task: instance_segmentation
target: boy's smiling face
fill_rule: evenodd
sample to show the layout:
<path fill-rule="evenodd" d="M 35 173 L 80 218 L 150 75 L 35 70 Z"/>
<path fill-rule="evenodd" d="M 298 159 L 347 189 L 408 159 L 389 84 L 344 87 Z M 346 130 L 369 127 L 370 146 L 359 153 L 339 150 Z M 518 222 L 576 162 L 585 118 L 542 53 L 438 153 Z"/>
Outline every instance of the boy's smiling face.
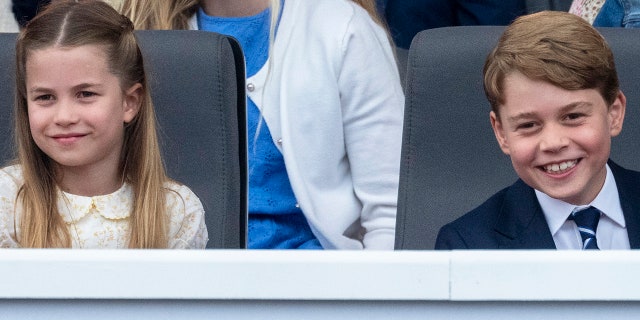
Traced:
<path fill-rule="evenodd" d="M 621 91 L 609 108 L 598 89 L 566 90 L 546 82 L 530 79 L 518 72 L 512 72 L 504 78 L 504 104 L 500 105 L 499 116 L 491 111 L 490 118 L 493 129 L 501 148 L 505 154 L 510 155 L 513 166 L 520 178 L 530 186 L 554 198 L 576 205 L 588 204 L 596 197 L 603 185 L 606 175 L 605 165 L 610 154 L 611 138 L 619 134 L 623 124 L 626 100 Z"/>

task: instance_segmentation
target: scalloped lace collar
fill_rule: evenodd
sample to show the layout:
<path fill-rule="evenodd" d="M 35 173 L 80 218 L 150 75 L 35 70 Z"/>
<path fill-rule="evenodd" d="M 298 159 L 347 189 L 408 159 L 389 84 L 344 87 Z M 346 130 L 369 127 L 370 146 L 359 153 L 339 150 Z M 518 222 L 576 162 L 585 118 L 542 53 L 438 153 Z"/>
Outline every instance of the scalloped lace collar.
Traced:
<path fill-rule="evenodd" d="M 71 194 L 58 189 L 58 210 L 64 221 L 68 224 L 76 223 L 92 211 L 109 220 L 116 220 L 125 219 L 129 217 L 131 213 L 133 194 L 132 188 L 129 184 L 124 183 L 121 188 L 110 194 L 90 197 Z"/>

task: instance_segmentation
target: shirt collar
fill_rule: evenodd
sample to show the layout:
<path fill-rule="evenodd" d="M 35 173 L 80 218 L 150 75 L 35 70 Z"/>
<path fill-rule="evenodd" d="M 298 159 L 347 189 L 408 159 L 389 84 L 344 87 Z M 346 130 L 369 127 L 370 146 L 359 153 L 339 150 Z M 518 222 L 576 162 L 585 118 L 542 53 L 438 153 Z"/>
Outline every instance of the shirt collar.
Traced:
<path fill-rule="evenodd" d="M 606 216 L 621 227 L 625 229 L 626 225 L 620 202 L 618 191 L 613 174 L 607 163 L 606 168 L 606 177 L 603 187 L 593 201 L 584 207 L 593 206 L 600 210 Z M 565 222 L 576 206 L 560 200 L 552 198 L 539 190 L 535 190 L 536 196 L 541 207 L 552 235 L 555 235 Z"/>
<path fill-rule="evenodd" d="M 108 220 L 118 220 L 130 217 L 133 200 L 133 192 L 131 186 L 125 182 L 121 188 L 110 194 L 90 197 L 71 194 L 58 189 L 58 210 L 64 221 L 69 224 L 78 222 L 80 220 L 93 210 L 98 214 Z"/>

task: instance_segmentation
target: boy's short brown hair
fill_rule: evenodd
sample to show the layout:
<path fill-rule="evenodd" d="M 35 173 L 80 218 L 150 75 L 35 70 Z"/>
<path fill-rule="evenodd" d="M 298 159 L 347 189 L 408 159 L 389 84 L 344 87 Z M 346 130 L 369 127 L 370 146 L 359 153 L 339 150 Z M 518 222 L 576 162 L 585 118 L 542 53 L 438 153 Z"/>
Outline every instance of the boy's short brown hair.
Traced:
<path fill-rule="evenodd" d="M 619 90 L 619 83 L 612 52 L 602 35 L 585 20 L 571 13 L 556 11 L 545 11 L 523 16 L 517 19 L 505 29 L 496 46 L 488 56 L 484 66 L 484 89 L 493 111 L 499 116 L 499 105 L 504 104 L 504 79 L 510 73 L 516 71 L 531 79 L 541 80 L 567 90 L 597 89 L 609 106 L 613 103 Z"/>

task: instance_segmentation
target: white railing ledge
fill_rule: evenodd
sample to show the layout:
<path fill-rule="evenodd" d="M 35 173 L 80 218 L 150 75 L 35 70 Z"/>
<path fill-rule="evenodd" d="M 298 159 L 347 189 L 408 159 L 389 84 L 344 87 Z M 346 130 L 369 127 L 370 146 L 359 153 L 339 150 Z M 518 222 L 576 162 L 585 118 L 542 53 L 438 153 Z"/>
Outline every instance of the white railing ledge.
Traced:
<path fill-rule="evenodd" d="M 367 301 L 572 301 L 640 301 L 640 251 L 603 251 L 593 252 L 542 250 L 519 251 L 363 251 L 194 250 L 61 250 L 0 249 L 0 299 L 99 299 L 236 300 Z"/>
<path fill-rule="evenodd" d="M 585 301 L 640 301 L 640 251 L 573 251 L 529 250 L 527 251 L 452 251 L 451 256 L 451 300 L 462 301 Z"/>
<path fill-rule="evenodd" d="M 449 296 L 449 252 L 322 251 L 226 250 L 64 250 L 0 249 L 0 298 L 27 299 L 171 299 L 252 300 L 256 299 L 281 300 L 447 300 Z"/>

